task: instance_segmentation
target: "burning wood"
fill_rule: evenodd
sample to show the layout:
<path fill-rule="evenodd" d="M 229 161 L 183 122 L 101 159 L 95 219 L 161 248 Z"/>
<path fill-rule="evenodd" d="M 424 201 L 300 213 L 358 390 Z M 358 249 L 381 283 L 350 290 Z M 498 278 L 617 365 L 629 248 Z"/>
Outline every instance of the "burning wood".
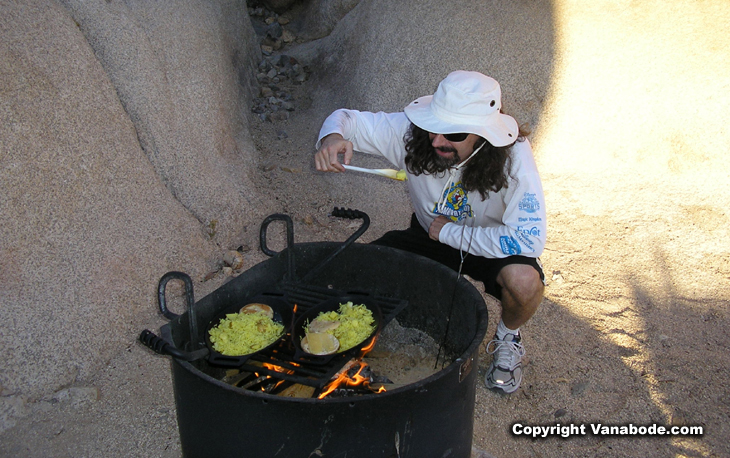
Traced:
<path fill-rule="evenodd" d="M 278 392 L 278 396 L 286 397 L 303 398 L 310 398 L 314 395 L 315 389 L 314 387 L 304 385 L 300 384 L 293 384 L 279 393 Z"/>
<path fill-rule="evenodd" d="M 391 383 L 386 377 L 379 377 L 374 374 L 369 365 L 361 360 L 351 360 L 345 366 L 325 388 L 318 396 L 318 399 L 322 399 L 334 392 L 340 396 L 347 396 L 357 394 L 365 394 L 380 393 L 385 391 L 384 384 Z M 377 383 L 377 388 L 372 385 Z"/>

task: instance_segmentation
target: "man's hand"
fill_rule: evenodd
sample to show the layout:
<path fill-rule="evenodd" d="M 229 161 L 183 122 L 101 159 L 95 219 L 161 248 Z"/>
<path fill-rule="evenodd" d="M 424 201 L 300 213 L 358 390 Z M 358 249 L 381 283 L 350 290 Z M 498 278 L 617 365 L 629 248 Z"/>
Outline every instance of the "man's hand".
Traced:
<path fill-rule="evenodd" d="M 345 140 L 339 133 L 334 133 L 323 137 L 319 151 L 314 155 L 316 170 L 327 172 L 343 172 L 346 170 L 338 160 L 338 156 L 342 153 L 344 164 L 349 164 L 353 154 L 353 146 L 352 142 Z"/>
<path fill-rule="evenodd" d="M 429 237 L 435 241 L 439 241 L 439 236 L 440 232 L 444 225 L 451 222 L 451 219 L 441 215 L 434 219 L 429 228 Z"/>

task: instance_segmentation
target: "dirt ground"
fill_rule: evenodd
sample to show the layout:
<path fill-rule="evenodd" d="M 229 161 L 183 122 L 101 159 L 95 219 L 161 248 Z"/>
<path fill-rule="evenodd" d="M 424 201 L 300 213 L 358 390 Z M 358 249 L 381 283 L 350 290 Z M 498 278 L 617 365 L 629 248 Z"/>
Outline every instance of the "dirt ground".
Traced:
<path fill-rule="evenodd" d="M 548 203 L 548 244 L 542 258 L 548 283 L 542 305 L 522 331 L 526 351 L 523 387 L 509 396 L 489 391 L 478 383 L 474 435 L 475 457 L 618 457 L 631 456 L 730 457 L 730 393 L 726 384 L 730 376 L 729 326 L 730 272 L 727 244 L 730 219 L 727 210 L 728 174 L 708 170 L 718 195 L 696 193 L 686 183 L 664 174 L 627 174 L 622 167 L 596 175 L 578 173 L 542 162 L 538 140 L 534 144 Z M 89 393 L 69 391 L 31 406 L 16 427 L 0 435 L 0 456 L 39 457 L 149 456 L 174 457 L 181 455 L 167 358 L 155 356 L 134 342 L 103 370 Z M 345 240 L 353 230 L 353 225 L 327 217 L 334 206 L 354 208 L 367 212 L 373 224 L 360 241 L 369 242 L 388 230 L 405 227 L 411 215 L 404 184 L 369 175 L 317 173 L 312 162 L 313 146 L 322 117 L 302 87 L 294 94 L 297 108 L 286 121 L 256 122 L 252 133 L 261 155 L 256 183 L 269 194 L 260 204 L 273 213 L 288 213 L 295 221 L 295 242 Z M 703 426 L 703 436 L 616 436 L 591 434 L 591 425 Z M 585 425 L 587 434 L 566 438 L 555 436 L 537 440 L 511 434 L 514 423 L 526 425 Z M 690 171 L 681 178 L 698 184 L 704 180 L 695 163 L 717 163 L 709 154 L 722 155 L 726 150 L 674 156 L 669 163 L 672 172 Z M 480 353 L 479 372 L 482 377 L 491 357 L 484 350 L 499 321 L 500 303 L 485 294 L 491 324 Z M 199 286 L 199 298 L 225 279 L 216 278 Z M 266 258 L 254 249 L 245 255 L 248 267 Z M 358 155 L 356 165 L 376 167 L 387 165 Z M 157 329 L 165 321 L 150 314 L 149 329 Z M 588 212 L 600 202 L 602 210 Z"/>
<path fill-rule="evenodd" d="M 568 457 L 577 456 L 730 456 L 730 395 L 724 385 L 730 373 L 727 300 L 730 296 L 728 258 L 699 255 L 695 248 L 716 234 L 716 223 L 729 219 L 724 209 L 705 204 L 673 206 L 666 201 L 666 192 L 644 193 L 640 205 L 620 206 L 622 190 L 636 187 L 635 177 L 617 174 L 609 187 L 596 183 L 591 176 L 547 174 L 543 179 L 548 204 L 548 244 L 542 259 L 548 283 L 543 304 L 522 332 L 527 351 L 523 387 L 509 396 L 489 391 L 479 382 L 475 415 L 474 456 Z M 373 223 L 361 241 L 370 241 L 390 229 L 404 227 L 410 214 L 403 184 L 368 175 L 317 173 L 312 164 L 313 145 L 321 120 L 306 111 L 306 94 L 297 94 L 302 110 L 283 123 L 262 123 L 255 136 L 262 155 L 260 184 L 272 190 L 278 209 L 294 217 L 296 241 L 344 240 L 353 229 L 326 216 L 332 205 L 356 208 L 368 213 Z M 703 426 L 704 436 L 612 436 L 591 434 L 591 425 Z M 528 425 L 584 425 L 587 434 L 565 438 L 556 435 L 537 440 L 511 434 L 513 423 Z M 577 196 L 598 195 L 617 204 L 609 215 L 586 215 L 576 208 Z M 499 302 L 485 294 L 491 323 L 480 356 L 479 375 L 483 375 L 491 358 L 483 349 L 494 333 L 500 314 Z M 358 165 L 383 166 L 375 160 L 357 155 Z M 641 187 L 668 186 L 660 183 L 641 183 Z"/>
<path fill-rule="evenodd" d="M 730 297 L 727 258 L 696 255 L 691 249 L 716 235 L 716 224 L 728 221 L 725 211 L 709 205 L 685 205 L 669 215 L 670 221 L 647 209 L 666 206 L 662 192 L 653 200 L 644 201 L 641 207 L 617 209 L 613 215 L 586 217 L 573 209 L 569 200 L 548 207 L 548 246 L 542 258 L 548 281 L 544 300 L 534 318 L 522 329 L 526 351 L 523 387 L 509 396 L 488 391 L 479 380 L 475 412 L 474 457 L 525 457 L 640 456 L 711 457 L 730 456 L 730 395 L 726 387 L 730 364 L 727 302 Z M 93 386 L 75 387 L 31 406 L 16 427 L 0 434 L 0 457 L 180 456 L 168 359 L 154 355 L 135 341 L 100 373 Z M 352 224 L 327 217 L 333 206 L 356 208 L 368 213 L 373 224 L 360 241 L 368 242 L 391 228 L 404 227 L 410 214 L 403 184 L 375 176 L 321 174 L 315 171 L 311 160 L 318 122 L 307 111 L 306 96 L 299 94 L 302 108 L 287 121 L 259 123 L 254 134 L 262 155 L 258 185 L 271 191 L 266 208 L 291 215 L 295 223 L 295 242 L 345 240 L 353 231 Z M 652 437 L 591 435 L 590 424 L 615 425 L 700 425 L 705 435 Z M 511 434 L 514 422 L 526 425 L 584 424 L 588 434 L 569 438 L 554 436 L 537 440 Z M 573 176 L 549 175 L 543 178 L 548 201 L 568 188 L 577 194 L 597 192 L 597 185 L 587 178 L 582 181 Z M 484 349 L 495 330 L 501 310 L 497 301 L 485 295 L 491 324 L 479 355 L 480 380 L 490 360 Z M 219 277 L 196 287 L 200 298 L 225 280 Z M 247 267 L 267 258 L 253 248 L 246 256 Z M 149 329 L 158 329 L 165 321 L 150 314 Z M 370 158 L 361 158 L 361 164 L 377 165 Z"/>

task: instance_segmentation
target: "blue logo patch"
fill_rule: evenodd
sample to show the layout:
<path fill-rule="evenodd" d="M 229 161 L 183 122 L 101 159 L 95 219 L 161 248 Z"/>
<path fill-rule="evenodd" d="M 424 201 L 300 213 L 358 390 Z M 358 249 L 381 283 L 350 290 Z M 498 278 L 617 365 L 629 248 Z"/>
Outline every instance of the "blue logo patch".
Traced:
<path fill-rule="evenodd" d="M 540 208 L 540 203 L 536 197 L 536 193 L 525 193 L 522 200 L 520 201 L 518 206 L 519 210 L 529 213 L 533 213 L 537 212 Z"/>
<path fill-rule="evenodd" d="M 501 248 L 503 253 L 509 255 L 517 255 L 521 254 L 521 249 L 519 244 L 515 238 L 508 236 L 500 236 L 500 242 Z"/>

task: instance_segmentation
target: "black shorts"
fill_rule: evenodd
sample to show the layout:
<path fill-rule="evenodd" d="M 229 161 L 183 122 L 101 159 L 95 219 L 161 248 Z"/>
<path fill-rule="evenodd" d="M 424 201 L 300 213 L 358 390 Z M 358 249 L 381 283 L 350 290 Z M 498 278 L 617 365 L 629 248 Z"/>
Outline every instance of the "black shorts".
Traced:
<path fill-rule="evenodd" d="M 461 256 L 459 250 L 437 241 L 432 240 L 413 214 L 410 227 L 405 230 L 393 231 L 388 232 L 378 239 L 371 243 L 374 244 L 396 248 L 424 256 L 441 263 L 458 272 L 461 261 Z M 488 258 L 464 253 L 465 257 L 462 269 L 462 274 L 466 274 L 475 280 L 482 282 L 487 293 L 501 300 L 501 286 L 497 283 L 496 278 L 503 267 L 512 264 L 523 264 L 533 266 L 540 275 L 540 279 L 544 281 L 544 274 L 538 259 L 524 256 L 511 256 L 503 258 Z"/>

